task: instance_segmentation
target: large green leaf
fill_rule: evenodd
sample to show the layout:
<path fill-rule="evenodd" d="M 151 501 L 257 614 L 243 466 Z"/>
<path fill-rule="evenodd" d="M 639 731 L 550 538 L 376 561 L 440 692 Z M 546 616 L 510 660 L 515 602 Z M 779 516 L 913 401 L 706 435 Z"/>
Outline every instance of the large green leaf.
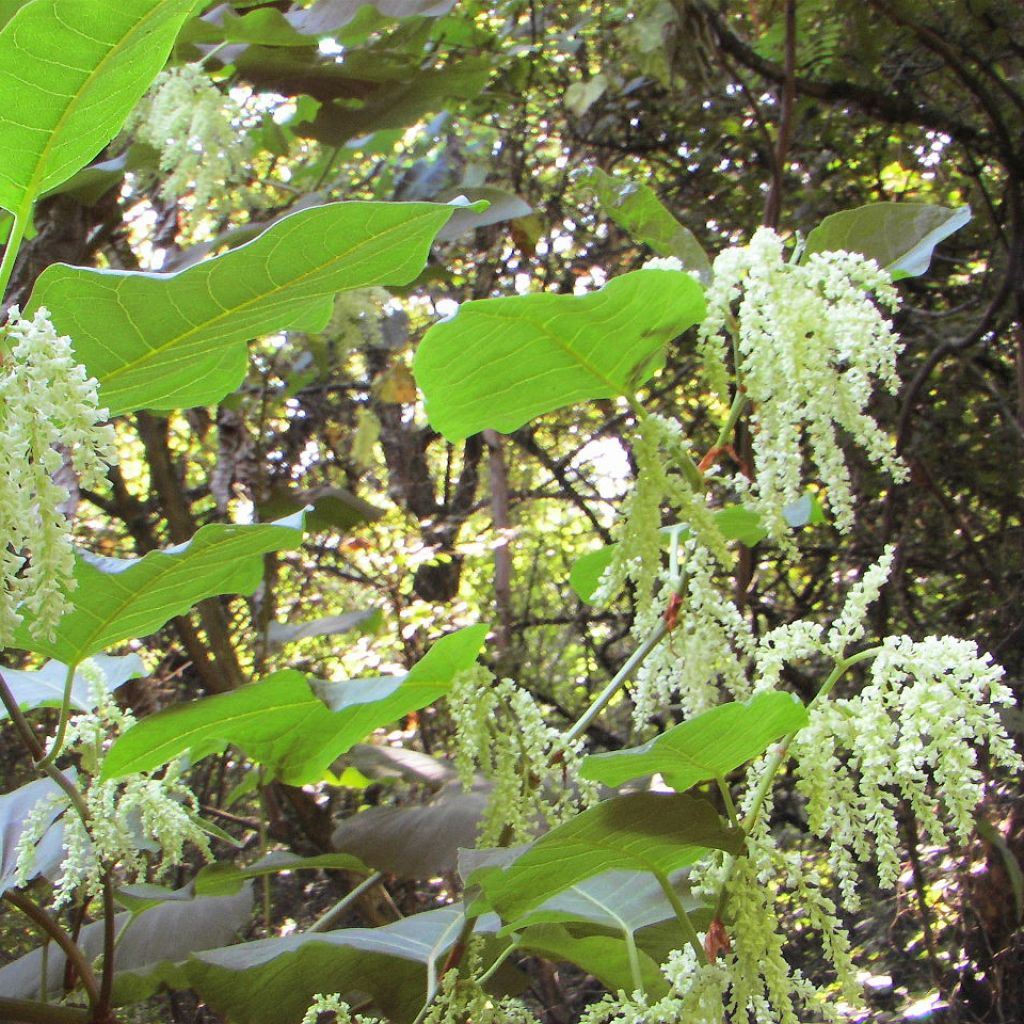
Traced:
<path fill-rule="evenodd" d="M 114 742 L 104 762 L 104 779 L 155 769 L 188 750 L 207 752 L 235 744 L 289 783 L 302 784 L 321 780 L 332 761 L 374 730 L 434 701 L 446 692 L 456 672 L 469 667 L 477 656 L 488 627 L 476 625 L 443 638 L 403 677 L 358 680 L 331 684 L 346 696 L 337 700 L 334 712 L 312 693 L 308 679 L 300 672 L 286 669 L 239 690 L 168 708 L 137 723 Z"/>
<path fill-rule="evenodd" d="M 152 975 L 162 965 L 169 967 L 196 951 L 223 946 L 232 941 L 237 931 L 248 921 L 253 902 L 250 882 L 239 891 L 227 896 L 196 897 L 189 886 L 173 894 L 175 898 L 161 900 L 133 918 L 128 911 L 115 915 L 115 928 L 119 936 L 115 972 L 115 1001 L 119 1003 L 148 997 L 156 991 L 160 981 Z M 33 998 L 38 996 L 44 960 L 39 948 L 0 969 L 0 994 L 10 998 Z M 62 996 L 65 977 L 65 956 L 51 943 L 45 961 L 45 983 L 48 996 Z M 91 962 L 103 953 L 105 923 L 101 920 L 85 926 L 77 937 L 78 945 Z"/>
<path fill-rule="evenodd" d="M 249 243 L 174 274 L 131 273 L 52 265 L 43 272 L 34 289 L 28 312 L 45 305 L 58 329 L 74 339 L 76 356 L 100 382 L 102 399 L 113 415 L 140 408 L 169 409 L 214 403 L 237 387 L 245 373 L 249 338 L 300 325 L 321 330 L 331 314 L 331 297 L 341 290 L 409 282 L 421 272 L 434 236 L 456 209 L 452 204 L 345 202 L 304 210 L 281 219 Z"/>
<path fill-rule="evenodd" d="M 204 896 L 229 895 L 238 891 L 246 880 L 280 873 L 309 870 L 340 870 L 368 875 L 370 871 L 362 861 L 347 853 L 334 853 L 303 857 L 281 851 L 274 851 L 248 867 L 239 867 L 229 862 L 217 862 L 204 866 L 192 881 L 196 894 Z"/>
<path fill-rule="evenodd" d="M 543 294 L 465 302 L 454 316 L 433 326 L 425 335 L 415 358 L 415 373 L 432 425 L 453 443 L 489 427 L 510 433 L 535 416 L 584 400 L 616 397 L 631 392 L 652 373 L 668 341 L 702 319 L 706 308 L 700 284 L 680 271 L 644 270 L 616 277 L 600 290 L 582 296 Z"/>
<path fill-rule="evenodd" d="M 679 793 L 701 781 L 725 777 L 731 771 L 762 753 L 770 743 L 803 727 L 807 721 L 807 709 L 794 694 L 774 691 L 757 695 L 746 703 L 732 702 L 720 705 L 676 726 L 641 746 L 608 753 L 592 755 L 585 758 L 581 770 L 583 777 L 615 786 L 639 777 L 658 773 Z"/>
<path fill-rule="evenodd" d="M 667 877 L 670 873 L 694 863 L 713 848 L 738 853 L 742 846 L 742 834 L 724 825 L 711 803 L 690 796 L 659 793 L 637 793 L 606 800 L 541 837 L 507 868 L 483 868 L 473 873 L 466 882 L 482 886 L 486 902 L 507 921 L 514 921 L 562 891 L 600 873 L 613 870 L 644 871 Z"/>
<path fill-rule="evenodd" d="M 163 65 L 184 20 L 196 4 L 193 0 L 37 0 L 18 9 L 0 33 L 0 206 L 22 215 L 39 195 L 73 175 L 110 141 Z"/>
<path fill-rule="evenodd" d="M 680 223 L 672 213 L 662 204 L 654 190 L 646 184 L 614 178 L 598 168 L 593 168 L 588 173 L 585 180 L 597 197 L 604 212 L 635 240 L 646 244 L 660 256 L 678 258 L 686 270 L 696 272 L 703 283 L 709 283 L 712 276 L 712 268 L 708 257 L 692 232 Z"/>
<path fill-rule="evenodd" d="M 120 559 L 79 554 L 73 575 L 77 585 L 71 596 L 72 609 L 62 617 L 53 639 L 32 637 L 30 614 L 18 629 L 12 645 L 43 654 L 73 665 L 123 639 L 146 637 L 173 617 L 185 613 L 201 599 L 222 594 L 253 592 L 264 574 L 263 554 L 298 546 L 302 538 L 302 513 L 271 524 L 211 524 L 201 528 L 187 543 L 151 552 L 139 559 Z"/>
<path fill-rule="evenodd" d="M 933 249 L 942 240 L 965 225 L 971 219 L 971 210 L 967 206 L 951 209 L 929 204 L 913 203 L 875 203 L 828 216 L 807 237 L 804 256 L 817 252 L 843 250 L 859 253 L 874 260 L 896 279 L 923 274 L 927 271 Z"/>
<path fill-rule="evenodd" d="M 413 1019 L 427 996 L 428 966 L 437 963 L 458 936 L 463 920 L 462 907 L 457 904 L 418 914 L 379 928 L 355 928 L 266 939 L 195 955 L 184 967 L 163 976 L 173 987 L 193 987 L 216 1011 L 229 1015 L 234 1024 L 298 1024 L 315 994 L 326 991 L 367 994 L 388 1019 L 402 1024 Z M 485 922 L 478 926 L 478 933 L 493 931 L 496 924 Z"/>

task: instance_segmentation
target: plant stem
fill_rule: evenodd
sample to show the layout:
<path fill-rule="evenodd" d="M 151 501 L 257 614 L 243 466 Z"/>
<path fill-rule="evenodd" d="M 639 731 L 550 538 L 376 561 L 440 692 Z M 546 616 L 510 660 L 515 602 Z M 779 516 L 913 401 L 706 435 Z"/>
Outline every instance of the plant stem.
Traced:
<path fill-rule="evenodd" d="M 99 990 L 95 976 L 89 963 L 82 951 L 70 937 L 62 925 L 46 911 L 25 895 L 14 890 L 9 890 L 2 894 L 4 898 L 28 917 L 48 936 L 55 941 L 75 968 L 85 990 L 91 1007 L 96 1007 L 99 1001 Z"/>
<path fill-rule="evenodd" d="M 611 701 L 623 686 L 633 672 L 649 655 L 668 634 L 668 628 L 663 618 L 651 633 L 627 660 L 587 710 L 565 734 L 565 742 L 570 743 L 582 735 L 594 720 Z"/>
<path fill-rule="evenodd" d="M 625 927 L 622 932 L 626 947 L 634 991 L 645 993 L 645 988 L 641 971 L 638 952 L 633 931 Z"/>
<path fill-rule="evenodd" d="M 77 664 L 70 664 L 67 669 L 57 732 L 49 751 L 36 764 L 37 769 L 44 770 L 55 761 L 63 746 L 70 714 L 72 690 Z"/>
<path fill-rule="evenodd" d="M 15 262 L 24 236 L 27 218 L 30 214 L 31 207 L 26 211 L 20 211 L 15 214 L 0 266 L 0 300 L 4 296 L 13 271 Z"/>
<path fill-rule="evenodd" d="M 687 941 L 694 950 L 699 964 L 707 965 L 707 957 L 703 946 L 690 918 L 679 897 L 666 876 L 660 872 L 653 872 L 674 912 L 681 926 Z"/>
<path fill-rule="evenodd" d="M 745 391 L 737 389 L 728 416 L 719 433 L 713 447 L 719 448 L 725 445 L 746 408 L 748 401 Z"/>
<path fill-rule="evenodd" d="M 738 817 L 738 814 L 727 783 L 723 777 L 717 776 L 716 781 L 724 803 L 731 824 L 738 829 L 742 827 Z"/>
<path fill-rule="evenodd" d="M 482 988 L 495 974 L 517 948 L 514 943 L 510 943 L 508 947 L 502 952 L 499 955 L 492 965 L 476 979 L 476 984 Z"/>
<path fill-rule="evenodd" d="M 99 1019 L 104 1019 L 109 1013 L 113 989 L 116 941 L 118 937 L 116 930 L 114 892 L 109 871 L 105 871 L 103 882 L 103 908 L 104 922 L 103 961 L 99 995 L 99 999 L 95 1009 L 95 1016 Z"/>
<path fill-rule="evenodd" d="M 383 876 L 382 872 L 375 872 L 363 881 L 327 911 L 307 929 L 307 933 L 314 933 L 326 931 L 353 903 L 374 885 L 380 882 Z"/>

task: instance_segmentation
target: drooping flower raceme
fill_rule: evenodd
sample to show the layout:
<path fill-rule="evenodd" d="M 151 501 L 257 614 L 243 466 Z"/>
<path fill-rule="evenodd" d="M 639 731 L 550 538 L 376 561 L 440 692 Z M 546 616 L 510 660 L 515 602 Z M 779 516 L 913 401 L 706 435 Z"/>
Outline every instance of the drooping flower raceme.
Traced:
<path fill-rule="evenodd" d="M 242 123 L 242 110 L 237 101 L 221 92 L 197 64 L 187 64 L 163 71 L 127 121 L 126 129 L 134 132 L 137 138 L 158 150 L 162 175 L 161 196 L 168 201 L 175 201 L 192 192 L 194 217 L 202 216 L 211 206 L 218 208 L 227 201 L 225 189 L 244 180 L 251 147 Z"/>
<path fill-rule="evenodd" d="M 146 772 L 104 782 L 98 779 L 105 754 L 112 740 L 134 723 L 132 714 L 118 707 L 98 680 L 91 689 L 96 711 L 73 717 L 69 723 L 64 750 L 78 755 L 80 766 L 79 782 L 89 819 L 83 820 L 63 793 L 46 799 L 31 812 L 19 838 L 16 884 L 23 885 L 33 874 L 37 842 L 52 819 L 54 805 L 65 805 L 63 820 L 64 857 L 61 876 L 55 884 L 53 905 L 56 909 L 71 902 L 78 892 L 88 898 L 100 897 L 106 872 L 116 866 L 126 881 L 145 879 L 150 857 L 154 857 L 159 875 L 184 862 L 186 845 L 195 846 L 206 859 L 211 859 L 210 843 L 198 819 L 198 800 L 181 777 L 181 767 L 171 764 L 159 776 Z M 88 662 L 81 667 L 86 677 L 91 670 Z"/>
<path fill-rule="evenodd" d="M 9 644 L 25 610 L 31 614 L 32 630 L 37 637 L 51 634 L 67 606 L 67 596 L 73 585 L 74 558 L 68 519 L 61 508 L 70 495 L 53 477 L 69 462 L 87 488 L 99 486 L 116 458 L 113 428 L 103 424 L 108 412 L 99 406 L 97 383 L 75 359 L 70 337 L 57 334 L 46 308 L 39 308 L 30 320 L 22 318 L 18 307 L 12 307 L 0 336 L 4 348 L 0 373 L 0 568 L 4 577 L 0 593 L 0 645 Z"/>
<path fill-rule="evenodd" d="M 578 771 L 583 749 L 582 741 L 568 742 L 559 731 L 549 726 L 534 698 L 509 679 L 497 681 L 480 665 L 457 675 L 448 697 L 448 706 L 456 728 L 455 763 L 465 788 L 473 787 L 477 771 L 494 784 L 479 841 L 481 847 L 527 841 L 534 836 L 540 823 L 559 824 L 596 797 L 596 786 L 579 778 Z"/>
<path fill-rule="evenodd" d="M 732 340 L 738 380 L 754 408 L 751 416 L 756 480 L 752 485 L 751 501 L 774 538 L 785 536 L 784 507 L 797 501 L 802 493 L 806 449 L 828 491 L 828 501 L 840 531 L 850 530 L 854 516 L 849 472 L 837 431 L 845 431 L 873 462 L 899 480 L 906 472 L 891 443 L 867 410 L 876 384 L 895 394 L 899 384 L 895 364 L 902 345 L 879 308 L 894 311 L 899 300 L 890 278 L 874 261 L 844 251 L 815 253 L 801 263 L 785 262 L 782 239 L 768 228 L 758 229 L 748 246 L 727 249 L 714 261 L 714 282 L 707 291 L 708 315 L 700 329 L 700 348 L 713 387 L 726 390 L 727 337 Z"/>
<path fill-rule="evenodd" d="M 1014 701 L 1002 678 L 1003 670 L 987 656 L 980 656 L 974 643 L 950 637 L 929 637 L 916 643 L 907 637 L 887 637 L 872 664 L 868 684 L 855 697 L 826 701 L 811 709 L 810 724 L 798 733 L 791 748 L 797 762 L 798 786 L 807 798 L 810 830 L 830 843 L 830 859 L 847 907 L 856 907 L 856 861 L 876 860 L 880 884 L 893 886 L 900 870 L 897 806 L 900 799 L 906 800 L 930 841 L 945 844 L 947 831 L 962 843 L 974 833 L 973 811 L 983 795 L 983 775 L 977 764 L 976 747 L 985 744 L 992 764 L 1016 771 L 1023 765 L 1003 727 L 997 709 Z"/>

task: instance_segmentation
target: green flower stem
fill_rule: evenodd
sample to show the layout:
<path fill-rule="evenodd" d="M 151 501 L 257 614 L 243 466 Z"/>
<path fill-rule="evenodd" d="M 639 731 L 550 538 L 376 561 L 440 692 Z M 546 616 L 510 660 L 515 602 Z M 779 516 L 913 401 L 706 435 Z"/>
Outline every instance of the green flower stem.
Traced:
<path fill-rule="evenodd" d="M 481 988 L 489 982 L 494 975 L 507 960 L 512 953 L 516 951 L 517 947 L 514 943 L 510 943 L 508 947 L 503 951 L 499 955 L 492 965 L 478 977 L 475 980 L 477 985 Z"/>
<path fill-rule="evenodd" d="M 655 877 L 659 883 L 681 926 L 686 939 L 689 944 L 694 950 L 699 964 L 704 965 L 708 963 L 706 954 L 697 932 L 686 910 L 667 877 L 660 872 L 654 872 Z"/>
<path fill-rule="evenodd" d="M 793 732 L 784 737 L 776 746 L 767 763 L 754 795 L 754 799 L 741 825 L 744 832 L 749 833 L 757 820 L 764 802 L 771 790 L 778 770 L 787 758 L 790 744 L 797 734 Z M 810 708 L 827 699 L 833 688 L 850 667 L 876 656 L 883 649 L 879 646 L 866 649 L 849 657 L 837 660 L 832 670 L 808 706 Z M 737 858 L 731 855 L 727 855 L 723 877 L 716 904 L 715 917 L 720 919 L 724 909 L 727 885 L 732 876 Z"/>
<path fill-rule="evenodd" d="M 57 733 L 52 744 L 49 752 L 36 762 L 36 767 L 45 771 L 53 763 L 63 747 L 70 715 L 72 690 L 77 664 L 71 664 L 67 668 Z"/>
<path fill-rule="evenodd" d="M 357 900 L 367 891 L 382 880 L 383 874 L 379 872 L 375 872 L 350 891 L 346 896 L 336 903 L 307 929 L 307 933 L 316 933 L 329 930 L 335 921 Z"/>
<path fill-rule="evenodd" d="M 25 233 L 27 220 L 30 215 L 31 208 L 29 210 L 15 214 L 0 267 L 0 299 L 4 296 L 13 271 L 15 262 Z"/>
<path fill-rule="evenodd" d="M 726 444 L 744 412 L 748 404 L 746 392 L 738 388 L 734 397 L 729 414 L 719 433 L 714 445 L 715 448 L 720 448 Z"/>
<path fill-rule="evenodd" d="M 728 785 L 725 779 L 718 775 L 715 780 L 722 796 L 725 807 L 731 823 L 734 827 L 738 829 L 742 827 L 738 817 L 738 814 Z"/>
<path fill-rule="evenodd" d="M 98 985 L 90 963 L 59 922 L 25 895 L 14 890 L 8 890 L 2 896 L 37 925 L 41 930 L 59 946 L 78 974 L 91 1006 L 97 1006 L 100 997 Z"/>
<path fill-rule="evenodd" d="M 88 1024 L 92 1019 L 91 1011 L 85 1008 L 58 1006 L 27 1000 L 0 997 L 0 1022 L 11 1022 L 11 1024 Z"/>
<path fill-rule="evenodd" d="M 662 619 L 658 625 L 638 648 L 631 655 L 586 711 L 565 734 L 565 742 L 570 743 L 583 734 L 594 720 L 616 695 L 632 674 L 667 635 L 668 627 Z"/>

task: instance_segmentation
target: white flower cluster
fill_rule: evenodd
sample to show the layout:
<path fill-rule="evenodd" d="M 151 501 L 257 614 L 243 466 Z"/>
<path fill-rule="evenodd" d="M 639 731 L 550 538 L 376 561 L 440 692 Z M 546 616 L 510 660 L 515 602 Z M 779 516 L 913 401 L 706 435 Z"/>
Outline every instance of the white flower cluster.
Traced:
<path fill-rule="evenodd" d="M 677 694 L 686 716 L 698 715 L 721 702 L 723 689 L 734 699 L 746 699 L 750 690 L 746 670 L 755 652 L 755 643 L 748 623 L 714 578 L 715 563 L 707 550 L 692 538 L 682 543 L 680 553 L 681 581 L 671 581 L 665 573 L 666 591 L 676 582 L 682 599 L 679 611 L 668 639 L 649 656 L 637 672 L 632 698 L 634 723 L 641 728 Z M 640 609 L 634 627 L 634 633 L 641 641 L 653 628 L 656 616 L 664 613 L 653 606 L 649 609 Z"/>
<path fill-rule="evenodd" d="M 892 311 L 899 301 L 889 276 L 872 261 L 848 252 L 814 253 L 803 263 L 785 263 L 782 239 L 768 228 L 758 229 L 748 246 L 727 249 L 714 261 L 714 282 L 707 291 L 708 315 L 700 329 L 700 347 L 712 385 L 724 393 L 726 386 L 726 334 L 734 340 L 737 377 L 753 406 L 752 420 L 756 483 L 752 484 L 752 503 L 774 538 L 786 536 L 783 509 L 802 495 L 805 444 L 827 491 L 837 528 L 847 532 L 853 523 L 853 503 L 849 473 L 836 428 L 841 429 L 863 448 L 870 459 L 899 480 L 906 469 L 894 453 L 890 441 L 867 411 L 876 383 L 893 393 L 899 388 L 895 362 L 902 347 L 889 322 L 870 299 Z"/>
<path fill-rule="evenodd" d="M 333 1015 L 331 1024 L 382 1024 L 378 1018 L 371 1018 L 360 1015 L 353 1017 L 351 1013 L 351 1007 L 341 999 L 338 993 L 327 995 L 318 993 L 304 1015 L 301 1024 L 318 1024 L 321 1014 L 329 1013 Z"/>
<path fill-rule="evenodd" d="M 596 798 L 596 785 L 579 778 L 583 741 L 567 742 L 561 733 L 548 725 L 532 696 L 507 679 L 498 681 L 480 665 L 458 674 L 447 700 L 456 731 L 455 764 L 465 788 L 471 788 L 477 771 L 495 784 L 481 829 L 480 842 L 482 846 L 508 845 L 533 838 L 540 823 L 559 824 Z"/>
<path fill-rule="evenodd" d="M 237 101 L 221 92 L 197 63 L 162 71 L 126 123 L 126 130 L 133 131 L 138 139 L 158 150 L 163 178 L 161 196 L 171 203 L 192 193 L 192 220 L 200 220 L 209 209 L 219 210 L 228 204 L 227 189 L 246 180 L 251 145 L 243 124 L 243 112 Z"/>
<path fill-rule="evenodd" d="M 212 858 L 209 841 L 199 821 L 197 798 L 180 778 L 180 766 L 169 765 L 160 777 L 145 773 L 105 782 L 97 781 L 105 752 L 114 738 L 134 723 L 131 713 L 118 708 L 104 688 L 96 687 L 94 695 L 99 702 L 96 711 L 74 717 L 69 724 L 64 750 L 78 754 L 82 773 L 78 775 L 89 817 L 84 821 L 63 794 L 42 801 L 46 806 L 33 808 L 19 837 L 16 884 L 23 885 L 32 876 L 37 843 L 57 803 L 67 806 L 63 816 L 63 844 L 65 852 L 62 874 L 55 886 L 53 905 L 55 909 L 72 902 L 77 892 L 89 899 L 101 896 L 105 872 L 116 866 L 126 882 L 146 877 L 149 854 L 157 859 L 158 876 L 183 862 L 186 843 L 195 846 L 207 860 Z"/>
<path fill-rule="evenodd" d="M 976 747 L 985 744 L 992 764 L 1016 771 L 1023 766 L 1000 720 L 997 707 L 1013 703 L 1012 693 L 1002 682 L 1003 670 L 987 656 L 980 656 L 974 643 L 949 637 L 930 637 L 917 643 L 906 637 L 887 637 L 872 664 L 868 684 L 854 697 L 830 700 L 812 708 L 810 724 L 798 733 L 791 748 L 797 762 L 798 786 L 807 798 L 810 830 L 829 843 L 829 857 L 847 907 L 856 908 L 856 862 L 876 861 L 880 884 L 892 887 L 900 872 L 897 804 L 905 799 L 932 842 L 945 844 L 947 831 L 963 842 L 974 832 L 973 811 L 983 795 L 983 775 L 977 765 Z"/>
<path fill-rule="evenodd" d="M 99 406 L 96 382 L 75 359 L 70 337 L 57 334 L 45 308 L 39 308 L 31 319 L 23 319 L 18 308 L 13 306 L 0 333 L 4 351 L 0 368 L 0 569 L 3 581 L 0 591 L 0 646 L 8 644 L 22 617 L 18 607 L 30 613 L 35 636 L 51 636 L 68 603 L 67 594 L 73 587 L 74 558 L 69 522 L 61 507 L 70 497 L 67 489 L 53 479 L 69 461 L 86 487 L 101 487 L 108 467 L 116 461 L 114 428 L 103 424 L 108 412 Z"/>

